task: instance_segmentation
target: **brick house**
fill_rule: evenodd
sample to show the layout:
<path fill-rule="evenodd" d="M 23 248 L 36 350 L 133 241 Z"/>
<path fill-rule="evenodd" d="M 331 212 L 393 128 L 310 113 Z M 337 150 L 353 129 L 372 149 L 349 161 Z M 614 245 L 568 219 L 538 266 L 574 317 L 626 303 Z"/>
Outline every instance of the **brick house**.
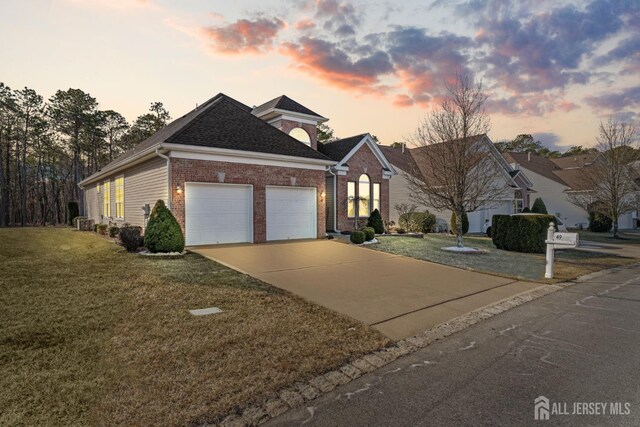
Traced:
<path fill-rule="evenodd" d="M 192 111 L 177 119 L 78 184 L 86 194 L 84 210 L 87 217 L 98 223 L 130 224 L 145 227 L 148 208 L 152 208 L 157 200 L 164 200 L 182 227 L 187 245 L 199 245 L 233 243 L 257 243 L 269 241 L 324 237 L 327 229 L 336 229 L 334 216 L 329 228 L 327 218 L 327 204 L 334 205 L 333 193 L 348 194 L 349 167 L 318 149 L 317 125 L 328 120 L 286 96 L 280 96 L 253 109 L 223 94 L 218 94 Z M 388 186 L 382 185 L 383 173 L 381 163 L 372 161 L 365 142 L 349 156 L 356 170 L 368 171 L 380 194 L 375 203 L 388 203 Z M 328 176 L 346 177 L 327 189 Z M 336 147 L 344 143 L 336 140 Z M 344 218 L 348 217 L 345 204 Z"/>

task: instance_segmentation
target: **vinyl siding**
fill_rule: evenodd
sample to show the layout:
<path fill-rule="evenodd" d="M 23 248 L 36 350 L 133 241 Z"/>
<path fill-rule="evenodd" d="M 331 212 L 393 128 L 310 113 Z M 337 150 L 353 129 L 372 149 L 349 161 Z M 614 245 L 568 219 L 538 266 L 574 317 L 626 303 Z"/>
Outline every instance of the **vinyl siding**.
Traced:
<path fill-rule="evenodd" d="M 156 202 L 161 199 L 167 203 L 167 175 L 166 160 L 157 157 L 103 179 L 98 184 L 102 187 L 99 194 L 96 189 L 97 183 L 89 185 L 85 189 L 87 199 L 88 217 L 98 223 L 116 222 L 120 225 L 126 222 L 132 225 L 145 227 L 144 214 L 142 208 L 145 204 L 149 204 L 152 209 Z M 116 213 L 115 202 L 115 179 L 124 175 L 124 218 L 115 218 Z M 111 184 L 110 198 L 111 218 L 102 218 L 104 188 L 103 183 L 108 180 Z"/>
<path fill-rule="evenodd" d="M 405 172 L 395 165 L 393 165 L 394 169 L 399 173 L 391 177 L 389 181 L 389 219 L 398 225 L 399 215 L 395 207 L 396 205 L 405 203 L 409 205 L 418 204 L 411 199 L 409 187 L 407 179 L 405 177 L 406 172 Z M 428 210 L 428 207 L 423 206 L 418 208 L 418 210 Z"/>

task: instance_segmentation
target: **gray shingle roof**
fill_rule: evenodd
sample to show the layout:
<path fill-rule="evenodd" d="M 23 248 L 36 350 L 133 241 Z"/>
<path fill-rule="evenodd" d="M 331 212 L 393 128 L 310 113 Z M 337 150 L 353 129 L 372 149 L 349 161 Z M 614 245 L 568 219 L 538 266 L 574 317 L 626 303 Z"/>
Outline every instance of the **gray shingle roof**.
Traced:
<path fill-rule="evenodd" d="M 159 145 L 164 142 L 175 144 L 228 149 L 257 152 L 323 160 L 330 160 L 329 158 L 262 120 L 251 113 L 251 108 L 224 94 L 220 93 L 183 116 L 175 120 L 120 156 L 97 172 L 101 174 L 124 164 L 129 159 L 141 152 Z"/>
<path fill-rule="evenodd" d="M 361 134 L 325 143 L 318 143 L 318 151 L 319 151 L 331 159 L 339 162 L 368 134 L 366 133 Z"/>
<path fill-rule="evenodd" d="M 284 110 L 324 118 L 324 117 L 317 113 L 293 100 L 285 95 L 281 95 L 253 109 L 253 114 L 258 115 L 263 112 L 272 109 L 272 108 Z"/>

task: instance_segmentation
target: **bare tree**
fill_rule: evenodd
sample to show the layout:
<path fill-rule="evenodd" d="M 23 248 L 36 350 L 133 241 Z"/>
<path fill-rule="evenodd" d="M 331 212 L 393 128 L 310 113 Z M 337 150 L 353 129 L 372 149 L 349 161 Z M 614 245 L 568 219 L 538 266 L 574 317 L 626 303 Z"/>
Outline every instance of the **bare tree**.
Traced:
<path fill-rule="evenodd" d="M 605 122 L 600 122 L 596 148 L 599 153 L 594 162 L 581 168 L 580 189 L 569 193 L 569 198 L 572 203 L 590 212 L 598 213 L 607 217 L 613 221 L 613 237 L 618 238 L 618 221 L 622 215 L 638 208 L 639 200 L 639 189 L 635 182 L 635 173 L 631 167 L 631 163 L 639 158 L 636 149 L 637 137 L 637 131 L 632 124 L 621 122 L 611 117 Z"/>
<path fill-rule="evenodd" d="M 483 91 L 481 82 L 476 82 L 467 75 L 459 75 L 454 83 L 447 85 L 448 96 L 443 99 L 438 106 L 423 119 L 415 133 L 408 141 L 417 147 L 412 151 L 415 166 L 405 174 L 412 198 L 417 204 L 429 206 L 437 210 L 448 210 L 456 213 L 457 218 L 463 218 L 465 212 L 472 212 L 481 207 L 489 207 L 496 200 L 504 196 L 509 190 L 508 181 L 501 177 L 499 155 L 488 141 L 485 134 L 490 130 L 490 121 L 483 107 L 486 97 Z M 462 221 L 458 221 L 456 231 L 458 248 L 463 246 L 462 232 Z"/>

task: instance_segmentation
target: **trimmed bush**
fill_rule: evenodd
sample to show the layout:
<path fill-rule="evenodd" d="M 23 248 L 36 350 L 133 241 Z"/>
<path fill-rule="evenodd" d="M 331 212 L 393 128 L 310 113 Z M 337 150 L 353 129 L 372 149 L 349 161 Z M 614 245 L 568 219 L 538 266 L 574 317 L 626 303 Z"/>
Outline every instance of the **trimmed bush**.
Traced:
<path fill-rule="evenodd" d="M 98 225 L 101 225 L 99 224 L 93 224 L 93 231 L 97 233 L 98 231 Z"/>
<path fill-rule="evenodd" d="M 399 227 L 405 229 L 410 232 L 421 233 L 429 233 L 435 231 L 436 219 L 434 214 L 424 211 L 426 212 L 408 212 L 401 215 L 399 219 Z"/>
<path fill-rule="evenodd" d="M 150 215 L 145 232 L 144 239 L 144 245 L 151 253 L 159 253 L 182 252 L 184 249 L 184 237 L 181 229 L 177 221 L 169 209 L 165 206 L 164 201 L 158 199 Z"/>
<path fill-rule="evenodd" d="M 596 212 L 591 211 L 593 212 L 589 212 L 589 231 L 596 232 L 610 232 L 613 225 L 612 219 L 606 216 Z"/>
<path fill-rule="evenodd" d="M 406 234 L 406 230 L 403 228 L 397 228 L 396 231 L 397 234 Z"/>
<path fill-rule="evenodd" d="M 530 211 L 529 207 L 525 207 L 523 208 L 521 213 L 531 213 L 531 209 Z"/>
<path fill-rule="evenodd" d="M 382 219 L 381 215 L 378 209 L 374 209 L 368 219 L 367 223 L 367 227 L 370 227 L 374 229 L 375 233 L 379 234 L 383 234 L 385 229 L 384 227 L 384 223 Z"/>
<path fill-rule="evenodd" d="M 110 226 L 108 229 L 108 235 L 113 238 L 119 235 L 119 227 L 115 226 Z"/>
<path fill-rule="evenodd" d="M 79 216 L 79 207 L 77 202 L 75 201 L 69 201 L 67 205 L 69 226 L 70 225 L 74 226 L 74 219 Z"/>
<path fill-rule="evenodd" d="M 556 223 L 556 216 L 546 215 L 494 215 L 492 219 L 492 240 L 496 248 L 509 251 L 529 253 L 544 253 L 546 246 L 544 242 L 546 240 L 547 230 L 550 222 Z"/>
<path fill-rule="evenodd" d="M 536 198 L 533 204 L 531 209 L 531 213 L 548 214 L 548 212 L 545 204 L 541 197 L 537 197 L 539 198 Z"/>
<path fill-rule="evenodd" d="M 123 226 L 119 231 L 119 235 L 120 241 L 122 245 L 126 250 L 130 252 L 134 252 L 140 247 L 144 245 L 144 240 L 142 236 L 141 237 L 142 228 L 138 226 Z"/>
<path fill-rule="evenodd" d="M 469 224 L 468 217 L 466 212 L 465 211 L 462 220 L 462 234 L 464 235 L 468 233 L 469 229 Z M 451 219 L 451 231 L 454 235 L 457 234 L 457 217 L 455 213 L 456 212 L 452 212 Z"/>
<path fill-rule="evenodd" d="M 366 241 L 370 241 L 374 239 L 375 237 L 375 230 L 371 227 L 366 227 L 360 230 L 361 231 L 365 234 L 365 237 Z"/>
<path fill-rule="evenodd" d="M 97 227 L 97 232 L 102 235 L 107 235 L 108 224 L 98 224 Z"/>
<path fill-rule="evenodd" d="M 365 240 L 366 237 L 364 232 L 362 231 L 355 231 L 351 233 L 350 237 L 350 241 L 355 244 L 362 244 Z"/>

